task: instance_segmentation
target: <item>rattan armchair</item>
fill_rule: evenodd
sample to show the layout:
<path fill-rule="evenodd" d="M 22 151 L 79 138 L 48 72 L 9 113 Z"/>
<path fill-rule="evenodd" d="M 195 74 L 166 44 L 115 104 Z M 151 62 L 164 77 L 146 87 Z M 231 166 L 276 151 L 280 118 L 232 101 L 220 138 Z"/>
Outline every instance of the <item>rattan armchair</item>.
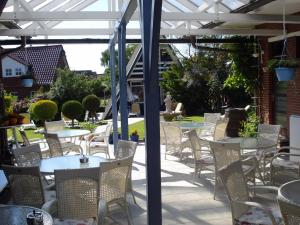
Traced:
<path fill-rule="evenodd" d="M 180 154 L 180 161 L 182 158 L 182 152 L 184 149 L 185 148 L 190 148 L 190 143 L 188 139 L 183 137 L 182 131 L 177 123 L 169 122 L 161 122 L 162 127 L 164 132 L 165 138 L 166 147 L 165 154 L 165 160 L 168 153 L 176 153 Z"/>
<path fill-rule="evenodd" d="M 62 120 L 58 120 L 60 121 L 55 121 L 47 122 L 46 120 L 45 125 L 45 131 L 46 133 L 59 131 L 64 129 L 65 125 L 64 121 Z"/>
<path fill-rule="evenodd" d="M 136 150 L 137 146 L 137 142 L 121 140 L 118 141 L 117 149 L 115 157 L 117 159 L 122 159 L 128 157 L 132 157 L 133 160 Z M 131 194 L 133 198 L 134 203 L 136 204 L 136 200 L 134 194 L 133 195 L 132 180 L 132 170 L 130 170 L 128 177 L 128 179 L 127 192 Z M 133 164 L 133 161 L 132 162 Z"/>
<path fill-rule="evenodd" d="M 88 154 L 91 155 L 98 153 L 105 153 L 106 157 L 109 158 L 110 158 L 109 147 L 109 137 L 111 132 L 112 124 L 108 123 L 105 130 L 105 134 L 94 134 L 94 137 L 93 135 L 89 141 L 88 139 L 87 146 Z"/>
<path fill-rule="evenodd" d="M 241 153 L 240 144 L 238 143 L 219 142 L 211 141 L 210 143 L 210 147 L 214 157 L 215 173 L 215 179 L 214 198 L 215 200 L 217 189 L 221 184 L 219 179 L 218 172 L 219 169 L 241 159 Z M 252 182 L 255 186 L 255 171 L 257 164 L 256 158 L 252 156 L 252 158 L 247 159 L 246 158 L 243 166 L 243 170 L 248 180 Z"/>
<path fill-rule="evenodd" d="M 278 202 L 280 209 L 284 222 L 285 225 L 299 225 L 300 223 L 300 212 L 299 195 L 295 195 L 295 193 L 299 193 L 299 180 L 297 181 L 292 181 L 285 184 L 280 187 L 278 191 Z"/>
<path fill-rule="evenodd" d="M 211 128 L 205 129 L 201 129 L 199 135 L 200 136 L 212 136 L 214 133 L 215 127 L 217 123 L 218 119 L 219 121 L 221 117 L 221 113 L 204 113 L 204 121 L 205 123 L 209 123 L 213 125 Z"/>
<path fill-rule="evenodd" d="M 14 155 L 15 162 L 17 166 L 27 167 L 34 166 L 39 166 L 42 156 L 40 146 L 37 144 L 33 144 L 35 145 L 32 145 L 20 148 L 12 149 L 13 157 Z"/>
<path fill-rule="evenodd" d="M 42 154 L 44 157 L 48 157 L 49 155 L 49 149 L 46 149 L 47 145 L 46 146 L 46 141 L 41 139 L 36 138 L 32 139 L 29 140 L 27 136 L 25 131 L 23 129 L 19 129 L 19 132 L 23 141 L 23 145 L 26 146 L 28 146 L 36 144 L 43 144 L 44 150 L 43 148 Z"/>
<path fill-rule="evenodd" d="M 233 225 L 245 225 L 243 224 L 252 225 L 282 225 L 282 219 L 279 211 L 274 208 L 265 207 L 257 202 L 251 200 L 249 194 L 249 190 L 247 185 L 247 181 L 243 172 L 242 165 L 241 161 L 238 160 L 220 169 L 218 173 L 223 184 L 229 200 L 231 208 Z M 277 189 L 273 187 L 261 187 L 264 191 L 268 190 L 277 195 Z M 255 189 L 259 189 L 256 185 Z"/>
<path fill-rule="evenodd" d="M 49 195 L 45 195 L 42 183 L 40 172 L 38 166 L 30 167 L 17 167 L 5 165 L 2 165 L 2 169 L 3 169 L 9 183 L 11 191 L 13 202 L 14 204 L 31 206 L 41 208 L 45 202 L 45 199 L 49 201 L 51 197 L 55 196 L 55 192 L 48 192 Z"/>
<path fill-rule="evenodd" d="M 81 154 L 83 151 L 81 147 L 81 146 L 73 144 L 74 143 L 67 143 L 65 144 L 60 142 L 59 138 L 58 138 L 57 134 L 54 134 L 46 133 L 44 134 L 49 147 L 50 153 L 50 157 L 63 156 L 61 155 L 73 153 L 77 154 Z"/>
<path fill-rule="evenodd" d="M 127 214 L 129 224 L 133 224 L 132 221 L 127 201 L 127 194 L 128 176 L 130 172 L 133 158 L 132 157 L 128 157 L 123 159 L 106 162 L 102 162 L 100 168 L 100 191 L 99 208 L 98 225 L 103 225 L 105 221 L 104 219 L 110 216 L 111 206 L 117 204 L 123 207 Z"/>
<path fill-rule="evenodd" d="M 214 165 L 213 167 L 214 161 L 213 156 L 211 151 L 210 150 L 206 148 L 206 142 L 205 142 L 199 138 L 196 131 L 192 130 L 187 133 L 187 134 L 189 138 L 193 152 L 194 160 L 194 170 L 193 181 L 194 183 L 197 175 L 198 173 L 200 177 L 200 175 L 202 170 L 204 169 L 212 171 L 214 171 Z"/>
<path fill-rule="evenodd" d="M 296 179 L 300 179 L 300 154 L 290 153 L 285 152 L 281 152 L 275 155 L 274 155 L 270 162 L 270 180 L 273 185 L 279 186 L 285 183 Z M 296 149 L 300 151 L 300 149 L 299 149 L 292 147 L 286 146 L 281 148 L 280 147 L 279 151 L 284 151 L 292 149 L 296 150 Z"/>
<path fill-rule="evenodd" d="M 256 151 L 257 159 L 258 159 L 260 168 L 263 173 L 263 177 L 265 178 L 267 174 L 267 166 L 272 158 L 277 152 L 277 144 L 281 127 L 280 125 L 260 124 L 258 126 L 258 137 L 263 138 L 270 140 L 274 143 L 274 147 L 261 149 L 257 149 Z"/>

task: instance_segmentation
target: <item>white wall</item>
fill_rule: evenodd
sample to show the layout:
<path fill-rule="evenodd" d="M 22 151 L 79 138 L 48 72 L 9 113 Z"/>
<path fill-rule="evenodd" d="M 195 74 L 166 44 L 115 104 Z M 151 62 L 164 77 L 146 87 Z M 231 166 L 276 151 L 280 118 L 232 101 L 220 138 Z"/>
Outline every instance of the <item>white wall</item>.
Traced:
<path fill-rule="evenodd" d="M 16 75 L 16 68 L 21 68 L 23 74 L 25 74 L 27 70 L 27 66 L 26 66 L 7 56 L 2 59 L 2 73 L 4 78 L 9 77 L 15 77 Z M 6 76 L 6 69 L 12 69 L 12 76 Z"/>

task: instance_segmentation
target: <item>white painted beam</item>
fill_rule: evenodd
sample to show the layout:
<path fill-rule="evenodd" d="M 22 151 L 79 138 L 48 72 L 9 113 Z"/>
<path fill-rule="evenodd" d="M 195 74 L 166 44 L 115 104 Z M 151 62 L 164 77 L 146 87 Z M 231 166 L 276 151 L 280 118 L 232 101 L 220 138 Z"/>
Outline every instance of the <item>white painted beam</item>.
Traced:
<path fill-rule="evenodd" d="M 269 38 L 268 37 L 268 42 L 274 42 L 284 40 L 285 38 L 283 35 L 278 36 Z M 286 38 L 292 37 L 299 36 L 300 36 L 300 31 L 295 31 L 297 32 L 291 32 L 287 34 L 286 33 Z"/>
<path fill-rule="evenodd" d="M 103 20 L 105 21 L 118 20 L 122 17 L 122 12 L 118 11 L 114 12 L 102 11 L 85 11 L 73 12 L 55 11 L 53 12 L 36 12 L 29 14 L 25 12 L 18 12 L 17 14 L 9 12 L 3 12 L 0 18 L 0 21 L 10 21 L 14 20 L 25 21 L 78 21 L 82 20 L 89 21 L 94 21 Z M 275 23 L 282 23 L 282 16 L 280 15 L 247 14 L 236 13 L 232 14 L 222 13 L 218 14 L 212 13 L 203 13 L 193 12 L 189 13 L 177 12 L 162 12 L 162 21 L 213 21 L 217 19 L 224 22 L 252 22 Z M 296 24 L 300 24 L 300 16 L 292 15 L 288 15 L 286 18 L 286 23 Z M 139 15 L 135 12 L 130 20 L 135 20 L 135 21 L 139 19 Z"/>
<path fill-rule="evenodd" d="M 160 33 L 163 35 L 177 35 L 181 36 L 190 34 L 191 35 L 247 35 L 268 36 L 273 36 L 281 34 L 282 30 L 258 29 L 191 29 L 183 28 L 173 29 L 163 28 Z M 106 28 L 108 29 L 22 29 L 6 29 L 0 30 L 0 36 L 28 36 L 49 35 L 49 36 L 56 35 L 81 35 L 79 36 L 86 35 L 112 35 L 115 30 Z M 140 35 L 140 29 L 127 29 L 127 35 Z"/>

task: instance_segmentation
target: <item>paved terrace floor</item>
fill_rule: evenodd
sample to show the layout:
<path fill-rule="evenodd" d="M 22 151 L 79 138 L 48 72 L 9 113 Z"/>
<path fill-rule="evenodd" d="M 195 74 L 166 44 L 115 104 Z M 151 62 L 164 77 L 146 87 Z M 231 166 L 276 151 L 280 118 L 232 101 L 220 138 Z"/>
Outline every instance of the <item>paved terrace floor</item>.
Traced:
<path fill-rule="evenodd" d="M 184 163 L 179 161 L 178 157 L 167 155 L 166 161 L 164 158 L 165 145 L 161 145 L 161 165 L 162 187 L 162 205 L 163 225 L 170 225 L 185 224 L 190 225 L 194 224 L 201 225 L 226 225 L 232 224 L 230 209 L 225 194 L 221 191 L 217 200 L 213 200 L 213 188 L 214 186 L 212 174 L 207 173 L 202 176 L 193 184 L 192 176 L 193 174 L 193 161 L 186 160 Z M 131 201 L 130 207 L 133 219 L 135 225 L 147 225 L 146 192 L 145 157 L 145 148 L 143 143 L 139 143 L 134 160 L 133 169 L 133 186 L 138 206 Z M 126 218 L 122 212 L 123 211 L 117 211 L 114 215 L 118 223 L 123 224 L 127 224 Z M 116 222 L 110 221 L 110 224 L 116 224 Z"/>

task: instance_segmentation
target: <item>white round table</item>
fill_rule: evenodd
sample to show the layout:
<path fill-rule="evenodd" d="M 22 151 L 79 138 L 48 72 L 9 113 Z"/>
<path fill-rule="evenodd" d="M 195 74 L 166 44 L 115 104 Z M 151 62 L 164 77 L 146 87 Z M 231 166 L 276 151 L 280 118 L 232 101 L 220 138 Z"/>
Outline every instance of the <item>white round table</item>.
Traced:
<path fill-rule="evenodd" d="M 97 156 L 88 156 L 89 160 L 87 163 L 81 163 L 80 160 L 81 155 L 73 155 L 69 156 L 62 156 L 45 159 L 42 159 L 40 165 L 40 172 L 44 174 L 53 174 L 54 170 L 67 169 L 73 169 L 88 168 L 99 167 L 101 162 L 103 162 L 107 161 L 105 158 Z"/>
<path fill-rule="evenodd" d="M 70 138 L 79 137 L 87 135 L 91 133 L 89 130 L 75 129 L 68 129 L 64 130 L 61 130 L 53 132 L 49 132 L 47 133 L 53 134 L 57 134 L 59 138 Z"/>
<path fill-rule="evenodd" d="M 277 145 L 278 144 L 269 139 L 263 138 L 257 138 L 251 137 L 247 138 L 237 137 L 230 137 L 220 140 L 224 142 L 236 143 L 240 143 L 241 147 L 241 149 L 260 149 L 271 148 Z"/>

